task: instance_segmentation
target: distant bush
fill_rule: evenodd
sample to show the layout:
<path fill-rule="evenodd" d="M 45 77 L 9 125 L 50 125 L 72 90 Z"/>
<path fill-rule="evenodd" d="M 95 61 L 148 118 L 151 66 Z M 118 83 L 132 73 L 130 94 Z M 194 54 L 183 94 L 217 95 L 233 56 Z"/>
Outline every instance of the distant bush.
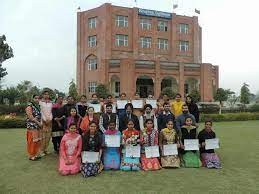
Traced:
<path fill-rule="evenodd" d="M 215 114 L 201 114 L 200 118 L 201 122 L 204 122 L 207 118 L 211 118 L 212 120 L 216 122 L 227 121 L 240 121 L 255 120 L 259 120 L 259 112 L 252 112 L 254 113 L 247 112 L 243 112 L 241 113 L 233 113 Z"/>
<path fill-rule="evenodd" d="M 199 111 L 202 113 L 207 114 L 211 114 L 215 113 L 215 114 L 219 112 L 220 106 L 218 104 L 212 103 L 199 103 Z"/>
<path fill-rule="evenodd" d="M 26 105 L 8 105 L 0 104 L 0 115 L 9 115 L 11 113 L 16 113 L 16 115 L 24 115 L 25 113 L 25 111 Z"/>
<path fill-rule="evenodd" d="M 26 121 L 25 123 L 26 118 L 24 117 L 22 117 L 18 116 L 20 117 L 9 118 L 5 118 L 5 116 L 1 116 L 0 119 L 0 129 L 3 128 L 25 128 L 26 126 Z"/>
<path fill-rule="evenodd" d="M 259 112 L 259 104 L 255 104 L 251 106 L 248 110 L 252 112 Z"/>

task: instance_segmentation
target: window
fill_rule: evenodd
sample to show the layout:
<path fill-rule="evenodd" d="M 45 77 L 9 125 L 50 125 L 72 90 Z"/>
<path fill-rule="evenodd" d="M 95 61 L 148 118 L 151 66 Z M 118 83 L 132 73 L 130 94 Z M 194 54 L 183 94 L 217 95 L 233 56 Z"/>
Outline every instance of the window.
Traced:
<path fill-rule="evenodd" d="M 89 36 L 88 39 L 88 47 L 92 47 L 96 46 L 97 42 L 96 41 L 96 36 Z"/>
<path fill-rule="evenodd" d="M 158 39 L 158 49 L 168 50 L 168 40 L 166 39 Z"/>
<path fill-rule="evenodd" d="M 189 41 L 180 41 L 179 46 L 179 50 L 182 51 L 188 51 L 189 49 Z"/>
<path fill-rule="evenodd" d="M 189 29 L 189 25 L 187 24 L 180 24 L 179 27 L 179 32 L 183 34 L 188 34 Z"/>
<path fill-rule="evenodd" d="M 152 40 L 151 37 L 141 37 L 140 40 L 140 44 L 141 48 L 151 48 L 151 44 Z"/>
<path fill-rule="evenodd" d="M 118 15 L 116 17 L 116 26 L 121 27 L 128 27 L 128 16 L 124 16 Z"/>
<path fill-rule="evenodd" d="M 97 28 L 96 27 L 96 25 L 97 17 L 92 17 L 94 18 L 89 18 L 88 21 L 88 25 L 89 29 Z"/>
<path fill-rule="evenodd" d="M 88 70 L 96 70 L 97 68 L 97 59 L 89 59 L 88 62 Z"/>
<path fill-rule="evenodd" d="M 141 18 L 140 21 L 140 27 L 144 30 L 150 30 L 151 28 L 151 24 L 152 20 L 151 19 Z"/>
<path fill-rule="evenodd" d="M 168 26 L 166 21 L 158 21 L 158 31 L 167 31 L 168 30 Z"/>
<path fill-rule="evenodd" d="M 128 35 L 123 35 L 117 34 L 116 36 L 115 45 L 118 46 L 128 46 Z"/>
<path fill-rule="evenodd" d="M 97 83 L 95 82 L 88 82 L 88 92 L 91 93 L 95 93 L 96 91 Z"/>
<path fill-rule="evenodd" d="M 120 82 L 116 81 L 115 84 L 115 93 L 118 93 L 119 95 L 120 91 Z"/>

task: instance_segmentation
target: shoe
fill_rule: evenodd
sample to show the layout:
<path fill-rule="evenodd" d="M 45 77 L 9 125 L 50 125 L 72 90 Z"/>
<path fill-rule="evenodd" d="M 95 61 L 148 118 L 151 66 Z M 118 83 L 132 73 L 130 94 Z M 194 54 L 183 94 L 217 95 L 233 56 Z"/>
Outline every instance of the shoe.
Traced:
<path fill-rule="evenodd" d="M 36 161 L 40 159 L 36 156 L 34 157 L 29 158 L 29 160 L 34 161 Z"/>

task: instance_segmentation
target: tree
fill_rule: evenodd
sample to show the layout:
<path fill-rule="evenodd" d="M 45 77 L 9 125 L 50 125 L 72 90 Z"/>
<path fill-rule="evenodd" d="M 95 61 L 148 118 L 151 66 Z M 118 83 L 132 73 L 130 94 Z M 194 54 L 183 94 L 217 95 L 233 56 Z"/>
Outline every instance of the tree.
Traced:
<path fill-rule="evenodd" d="M 221 114 L 221 110 L 223 106 L 223 102 L 228 100 L 229 96 L 235 93 L 229 89 L 226 89 L 226 90 L 222 88 L 218 88 L 214 97 L 215 101 L 219 101 L 220 103 L 220 107 L 219 114 Z"/>
<path fill-rule="evenodd" d="M 16 87 L 9 87 L 5 89 L 4 92 L 4 98 L 7 98 L 9 100 L 9 104 L 13 105 L 18 98 L 19 94 L 19 92 Z"/>
<path fill-rule="evenodd" d="M 78 96 L 76 85 L 73 79 L 72 79 L 70 83 L 69 84 L 69 93 L 68 91 L 69 96 L 71 96 L 75 98 L 76 100 Z"/>
<path fill-rule="evenodd" d="M 171 87 L 167 87 L 163 88 L 163 90 L 161 91 L 161 95 L 167 95 L 170 99 L 171 97 L 171 99 L 175 97 L 175 93 L 172 89 Z"/>
<path fill-rule="evenodd" d="M 233 108 L 236 103 L 240 98 L 240 96 L 238 96 L 235 94 L 231 94 L 228 99 L 228 103 L 231 108 Z"/>
<path fill-rule="evenodd" d="M 197 90 L 192 90 L 190 94 L 189 94 L 192 98 L 195 103 L 199 102 L 201 97 L 200 94 L 201 93 Z"/>
<path fill-rule="evenodd" d="M 106 98 L 110 93 L 106 85 L 102 84 L 99 84 L 96 88 L 96 93 L 98 97 Z"/>
<path fill-rule="evenodd" d="M 6 39 L 5 35 L 1 35 L 3 36 L 0 36 L 0 81 L 1 81 L 3 77 L 7 75 L 6 68 L 4 68 L 2 67 L 2 63 L 6 60 L 14 56 L 13 53 L 13 51 L 11 47 L 6 43 L 5 44 Z"/>
<path fill-rule="evenodd" d="M 249 104 L 250 100 L 250 94 L 249 85 L 247 83 L 243 83 L 243 86 L 241 87 L 240 98 L 240 102 L 244 104 L 245 107 L 245 104 Z"/>

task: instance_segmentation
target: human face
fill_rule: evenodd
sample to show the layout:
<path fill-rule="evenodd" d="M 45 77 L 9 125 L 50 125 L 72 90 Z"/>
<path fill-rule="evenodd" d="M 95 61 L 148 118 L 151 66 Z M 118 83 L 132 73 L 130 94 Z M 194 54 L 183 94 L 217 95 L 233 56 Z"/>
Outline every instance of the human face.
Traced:
<path fill-rule="evenodd" d="M 163 99 L 164 101 L 168 101 L 168 96 L 167 95 L 163 95 Z"/>
<path fill-rule="evenodd" d="M 73 117 L 75 117 L 77 113 L 76 109 L 72 108 L 70 111 L 70 115 Z"/>
<path fill-rule="evenodd" d="M 153 99 L 153 96 L 152 95 L 148 95 L 148 99 Z"/>
<path fill-rule="evenodd" d="M 80 100 L 81 103 L 86 103 L 87 102 L 87 98 L 83 96 L 82 96 Z"/>
<path fill-rule="evenodd" d="M 95 114 L 94 113 L 94 109 L 93 108 L 89 108 L 88 110 L 88 114 L 91 115 Z"/>
<path fill-rule="evenodd" d="M 192 101 L 190 97 L 187 97 L 186 100 L 187 103 L 191 103 L 191 101 Z"/>
<path fill-rule="evenodd" d="M 48 92 L 44 92 L 43 96 L 44 100 L 48 100 L 50 97 Z"/>
<path fill-rule="evenodd" d="M 128 114 L 131 114 L 132 112 L 132 110 L 130 106 L 128 106 L 126 110 L 127 115 Z"/>
<path fill-rule="evenodd" d="M 94 134 L 96 131 L 97 127 L 95 123 L 93 123 L 89 126 L 90 134 Z"/>
<path fill-rule="evenodd" d="M 207 130 L 211 130 L 212 128 L 212 123 L 211 122 L 207 122 L 205 123 L 205 127 Z"/>
<path fill-rule="evenodd" d="M 135 94 L 135 100 L 136 100 L 140 99 L 140 95 L 139 94 Z"/>
<path fill-rule="evenodd" d="M 112 99 L 113 100 L 111 96 L 110 95 L 107 99 L 108 104 L 109 103 L 112 103 Z"/>
<path fill-rule="evenodd" d="M 108 106 L 107 108 L 106 106 L 106 112 L 110 114 L 111 112 L 112 114 L 112 107 Z"/>
<path fill-rule="evenodd" d="M 40 99 L 40 97 L 39 96 L 35 96 L 33 99 L 33 100 L 37 105 L 39 103 Z"/>
<path fill-rule="evenodd" d="M 173 123 L 174 122 L 170 121 L 168 122 L 167 123 L 167 128 L 169 129 L 173 129 Z"/>
<path fill-rule="evenodd" d="M 192 124 L 192 119 L 191 118 L 187 118 L 185 122 L 185 123 L 187 126 L 191 126 Z"/>
<path fill-rule="evenodd" d="M 182 112 L 185 114 L 187 114 L 189 112 L 188 107 L 189 106 L 183 106 L 182 108 Z"/>
<path fill-rule="evenodd" d="M 122 94 L 120 98 L 122 100 L 126 100 L 126 95 L 124 94 Z"/>
<path fill-rule="evenodd" d="M 169 112 L 170 110 L 170 106 L 171 105 L 168 104 L 164 105 L 164 108 L 165 112 Z"/>
<path fill-rule="evenodd" d="M 146 113 L 149 114 L 151 113 L 151 111 L 150 107 L 147 107 L 145 110 Z"/>
<path fill-rule="evenodd" d="M 134 128 L 134 124 L 131 120 L 130 123 L 129 121 L 127 125 L 128 129 L 132 130 Z"/>
<path fill-rule="evenodd" d="M 70 104 L 74 104 L 74 98 L 72 97 L 68 97 L 67 99 L 67 103 Z"/>
<path fill-rule="evenodd" d="M 153 122 L 152 121 L 149 121 L 146 123 L 146 127 L 149 129 L 153 128 Z"/>
<path fill-rule="evenodd" d="M 115 123 L 110 123 L 109 126 L 110 131 L 111 130 L 115 130 Z"/>
<path fill-rule="evenodd" d="M 71 125 L 69 128 L 70 133 L 71 132 L 75 132 L 76 130 L 76 125 Z"/>
<path fill-rule="evenodd" d="M 180 102 L 181 98 L 179 95 L 176 95 L 175 100 L 178 102 Z"/>
<path fill-rule="evenodd" d="M 63 98 L 62 97 L 58 97 L 56 103 L 58 104 L 62 104 L 63 100 Z"/>
<path fill-rule="evenodd" d="M 93 95 L 92 97 L 92 101 L 98 101 L 98 99 L 97 95 Z"/>
<path fill-rule="evenodd" d="M 104 102 L 104 98 L 100 97 L 99 100 L 100 102 Z"/>

